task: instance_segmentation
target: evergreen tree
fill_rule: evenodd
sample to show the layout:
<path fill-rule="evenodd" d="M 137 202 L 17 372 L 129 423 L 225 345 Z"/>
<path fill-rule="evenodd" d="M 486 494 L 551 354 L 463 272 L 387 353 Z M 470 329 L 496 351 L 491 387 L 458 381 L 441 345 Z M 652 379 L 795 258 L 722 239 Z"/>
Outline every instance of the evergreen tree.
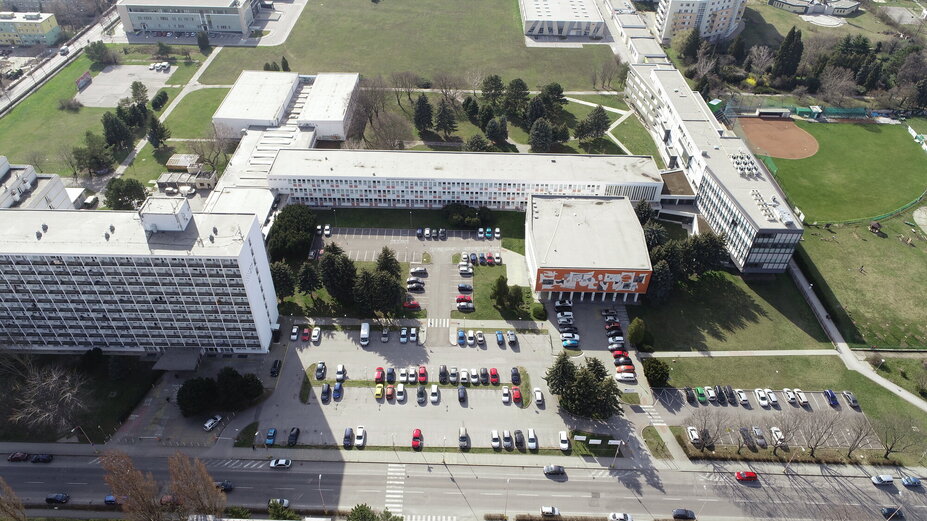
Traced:
<path fill-rule="evenodd" d="M 456 116 L 454 111 L 445 99 L 441 99 L 439 103 L 437 113 L 435 117 L 435 129 L 443 133 L 446 140 L 451 133 L 457 130 Z"/>
<path fill-rule="evenodd" d="M 151 105 L 154 110 L 159 110 L 167 103 L 168 99 L 168 93 L 164 90 L 160 90 L 154 97 L 151 101 Z M 118 111 L 117 116 L 118 118 Z"/>
<path fill-rule="evenodd" d="M 927 107 L 927 80 L 921 80 L 916 83 L 915 88 L 914 106 L 921 109 Z"/>
<path fill-rule="evenodd" d="M 356 266 L 343 252 L 339 247 L 333 252 L 330 244 L 322 256 L 320 263 L 320 270 L 323 285 L 334 300 L 342 305 L 350 305 L 353 301 L 355 282 L 357 278 Z"/>
<path fill-rule="evenodd" d="M 873 66 L 863 85 L 866 90 L 869 91 L 879 88 L 882 78 L 882 64 L 880 61 L 876 61 Z"/>
<path fill-rule="evenodd" d="M 84 147 L 75 147 L 73 150 L 76 166 L 78 170 L 87 170 L 91 172 L 108 171 L 114 161 L 112 153 L 104 138 L 88 130 L 85 134 Z M 135 209 L 133 208 L 120 208 L 123 209 Z M 117 209 L 111 205 L 110 208 Z"/>
<path fill-rule="evenodd" d="M 477 121 L 481 130 L 487 131 L 487 127 L 490 121 L 492 121 L 495 116 L 494 111 L 492 107 L 489 103 L 483 103 L 478 109 Z"/>
<path fill-rule="evenodd" d="M 575 379 L 577 369 L 567 353 L 561 351 L 554 363 L 547 371 L 544 378 L 548 385 L 550 392 L 555 395 L 561 395 L 566 389 L 570 387 Z"/>
<path fill-rule="evenodd" d="M 665 387 L 669 381 L 670 373 L 669 366 L 662 360 L 658 358 L 645 358 L 642 362 L 644 375 L 650 386 L 654 388 Z"/>
<path fill-rule="evenodd" d="M 552 128 L 552 138 L 554 142 L 559 143 L 564 143 L 570 140 L 570 134 L 569 129 L 565 123 L 560 124 Z"/>
<path fill-rule="evenodd" d="M 265 63 L 263 66 L 263 70 L 266 71 L 270 71 L 272 70 L 271 66 L 269 62 L 265 62 Z"/>
<path fill-rule="evenodd" d="M 413 119 L 415 127 L 421 132 L 425 132 L 433 127 L 433 111 L 430 102 L 425 94 L 423 92 L 416 101 L 414 109 L 414 114 Z"/>
<path fill-rule="evenodd" d="M 599 358 L 592 357 L 588 357 L 586 360 L 586 367 L 593 375 L 597 379 L 601 380 L 609 377 L 610 371 L 607 369 Z"/>
<path fill-rule="evenodd" d="M 776 53 L 773 64 L 772 73 L 772 78 L 784 77 L 791 78 L 796 74 L 803 52 L 803 44 L 801 40 L 801 31 L 797 29 L 793 26 L 783 41 Z"/>
<path fill-rule="evenodd" d="M 129 128 L 125 123 L 111 112 L 105 112 L 102 119 L 104 139 L 108 145 L 116 149 L 121 149 L 126 148 L 132 143 L 133 137 Z"/>
<path fill-rule="evenodd" d="M 590 136 L 595 139 L 603 137 L 610 125 L 608 116 L 604 109 L 601 105 L 597 105 L 585 119 L 588 123 L 589 127 Z"/>
<path fill-rule="evenodd" d="M 196 377 L 185 381 L 178 391 L 176 397 L 177 403 L 183 416 L 188 416 L 201 413 L 213 409 L 216 405 L 218 394 L 216 382 L 212 378 L 200 377 Z"/>
<path fill-rule="evenodd" d="M 574 138 L 580 141 L 585 141 L 590 139 L 590 131 L 589 124 L 584 120 L 580 120 L 576 125 L 574 129 Z"/>
<path fill-rule="evenodd" d="M 496 308 L 502 309 L 506 308 L 506 304 L 509 297 L 509 291 L 506 277 L 504 275 L 500 275 L 494 282 L 491 291 L 490 296 Z"/>
<path fill-rule="evenodd" d="M 281 67 L 282 71 L 287 72 L 291 71 L 287 60 L 285 56 L 284 55 L 281 59 Z"/>
<path fill-rule="evenodd" d="M 161 148 L 162 146 L 166 145 L 166 140 L 170 138 L 171 134 L 170 130 L 156 117 L 152 117 L 150 121 L 147 135 L 148 140 L 155 149 Z"/>
<path fill-rule="evenodd" d="M 671 270 L 666 260 L 661 260 L 654 264 L 650 282 L 648 286 L 646 297 L 651 304 L 658 305 L 666 301 L 671 293 L 675 283 L 675 279 Z"/>
<path fill-rule="evenodd" d="M 280 68 L 276 61 L 270 63 L 270 70 L 273 71 L 280 71 Z"/>
<path fill-rule="evenodd" d="M 632 320 L 627 329 L 627 339 L 632 345 L 637 346 L 643 342 L 646 334 L 646 327 L 644 321 L 638 317 Z"/>
<path fill-rule="evenodd" d="M 373 290 L 370 298 L 373 311 L 386 315 L 394 312 L 399 309 L 406 292 L 404 281 L 384 271 L 378 271 L 373 274 Z"/>
<path fill-rule="evenodd" d="M 296 282 L 300 292 L 310 295 L 322 287 L 321 276 L 315 263 L 307 261 L 303 263 L 297 275 Z"/>
<path fill-rule="evenodd" d="M 686 33 L 682 40 L 682 44 L 678 52 L 679 56 L 688 62 L 696 58 L 701 41 L 699 30 L 697 28 Z"/>
<path fill-rule="evenodd" d="M 469 120 L 475 122 L 479 114 L 480 107 L 479 103 L 471 96 L 467 96 L 462 103 L 462 107 Z"/>
<path fill-rule="evenodd" d="M 103 191 L 106 201 L 108 207 L 114 210 L 134 210 L 148 196 L 144 186 L 137 179 L 121 178 L 112 178 Z"/>
<path fill-rule="evenodd" d="M 646 200 L 642 199 L 636 203 L 634 208 L 641 225 L 645 225 L 657 216 L 657 211 L 653 209 L 649 202 Z"/>
<path fill-rule="evenodd" d="M 314 237 L 316 218 L 313 212 L 306 206 L 302 204 L 288 204 L 278 212 L 267 238 L 267 249 L 271 261 L 277 261 L 285 259 L 296 262 L 302 262 L 308 254 Z M 340 249 L 334 242 L 326 247 L 326 252 L 332 252 L 333 248 Z"/>
<path fill-rule="evenodd" d="M 399 280 L 403 273 L 401 265 L 397 259 L 393 250 L 386 246 L 384 246 L 381 250 L 376 259 L 376 271 L 382 271 Z"/>
<path fill-rule="evenodd" d="M 494 106 L 498 104 L 504 94 L 505 90 L 504 83 L 500 76 L 496 75 L 491 75 L 484 78 L 481 87 L 481 95 L 483 100 L 489 105 Z"/>
<path fill-rule="evenodd" d="M 689 251 L 689 258 L 691 263 L 687 268 L 688 274 L 701 275 L 709 271 L 720 269 L 729 258 L 725 245 L 726 241 L 724 237 L 712 232 L 708 232 L 690 236 L 687 240 Z"/>
<path fill-rule="evenodd" d="M 486 126 L 485 133 L 487 138 L 491 141 L 496 144 L 500 144 L 505 142 L 507 140 L 503 134 L 499 120 L 495 119 L 491 119 Z"/>
<path fill-rule="evenodd" d="M 147 88 L 142 82 L 138 81 L 134 81 L 131 85 L 131 93 L 133 102 L 138 105 L 144 105 L 148 103 L 148 93 Z"/>
<path fill-rule="evenodd" d="M 563 89 L 559 83 L 551 83 L 542 87 L 540 96 L 544 104 L 547 113 L 555 115 L 559 114 L 560 110 L 568 103 L 563 93 Z"/>
<path fill-rule="evenodd" d="M 542 98 L 540 95 L 534 97 L 529 104 L 525 119 L 525 124 L 530 128 L 535 121 L 546 116 L 546 109 Z"/>
<path fill-rule="evenodd" d="M 211 46 L 207 32 L 201 31 L 197 33 L 197 44 L 200 50 L 204 53 L 208 52 Z"/>
<path fill-rule="evenodd" d="M 665 243 L 668 239 L 668 233 L 663 225 L 653 220 L 651 220 L 643 226 L 643 231 L 648 250 L 652 249 Z"/>
<path fill-rule="evenodd" d="M 532 125 L 529 136 L 529 142 L 532 152 L 548 152 L 553 141 L 552 130 L 550 124 L 545 118 L 541 118 Z"/>
<path fill-rule="evenodd" d="M 357 310 L 363 315 L 369 315 L 373 310 L 373 303 L 374 285 L 373 274 L 366 270 L 362 270 L 356 279 L 353 289 L 354 304 Z"/>
<path fill-rule="evenodd" d="M 277 299 L 282 300 L 287 297 L 292 296 L 295 292 L 295 277 L 292 270 L 289 265 L 284 262 L 275 262 L 270 265 L 270 271 L 273 283 L 276 291 Z"/>
<path fill-rule="evenodd" d="M 524 115 L 529 101 L 529 90 L 527 85 L 521 78 L 516 78 L 510 82 L 506 89 L 503 101 L 503 110 L 506 115 L 510 117 L 520 117 Z"/>
<path fill-rule="evenodd" d="M 507 117 L 503 115 L 499 119 L 499 132 L 502 137 L 503 141 L 507 140 L 509 136 L 507 124 Z"/>
<path fill-rule="evenodd" d="M 730 56 L 732 56 L 737 64 L 741 64 L 745 58 L 747 51 L 744 38 L 740 32 L 734 39 L 728 47 L 727 52 Z"/>
<path fill-rule="evenodd" d="M 487 152 L 491 151 L 492 146 L 481 134 L 475 134 L 468 139 L 464 145 L 464 150 L 472 152 Z"/>

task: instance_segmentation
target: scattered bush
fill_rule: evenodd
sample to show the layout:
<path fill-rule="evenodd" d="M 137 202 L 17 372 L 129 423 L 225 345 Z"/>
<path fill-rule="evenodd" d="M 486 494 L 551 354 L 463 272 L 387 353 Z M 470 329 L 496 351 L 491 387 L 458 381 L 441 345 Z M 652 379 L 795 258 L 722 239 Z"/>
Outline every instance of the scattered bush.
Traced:
<path fill-rule="evenodd" d="M 59 99 L 59 104 L 58 109 L 67 111 L 72 112 L 77 112 L 84 105 L 79 101 L 73 98 L 70 99 Z"/>
<path fill-rule="evenodd" d="M 533 303 L 531 309 L 531 313 L 532 317 L 536 320 L 542 321 L 547 319 L 548 314 L 546 309 L 544 305 L 540 303 Z"/>
<path fill-rule="evenodd" d="M 639 352 L 649 353 L 653 353 L 654 349 L 652 345 L 646 343 L 641 345 L 637 348 Z"/>

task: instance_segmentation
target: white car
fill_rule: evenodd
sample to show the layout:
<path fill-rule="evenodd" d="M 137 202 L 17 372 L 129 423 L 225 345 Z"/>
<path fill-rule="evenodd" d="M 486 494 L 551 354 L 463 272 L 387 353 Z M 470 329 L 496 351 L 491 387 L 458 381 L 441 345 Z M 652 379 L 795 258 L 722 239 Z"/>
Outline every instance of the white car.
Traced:
<path fill-rule="evenodd" d="M 537 405 L 543 405 L 544 401 L 543 395 L 541 389 L 537 387 L 533 389 L 534 397 L 535 401 Z"/>
<path fill-rule="evenodd" d="M 476 368 L 471 368 L 470 373 L 470 383 L 473 384 L 479 384 L 479 375 Z"/>
<path fill-rule="evenodd" d="M 474 345 L 476 341 L 475 338 L 475 334 L 473 330 L 468 330 L 466 334 L 466 339 L 467 345 Z"/>
<path fill-rule="evenodd" d="M 704 388 L 708 400 L 713 402 L 717 400 L 717 396 L 712 386 L 707 384 Z"/>
<path fill-rule="evenodd" d="M 554 306 L 557 307 L 572 307 L 573 305 L 572 300 L 558 300 L 554 302 Z"/>
<path fill-rule="evenodd" d="M 501 390 L 502 394 L 502 400 L 504 404 L 506 404 L 510 403 L 511 397 L 510 390 L 508 386 L 503 386 Z"/>
<path fill-rule="evenodd" d="M 878 485 L 889 485 L 893 484 L 893 477 L 890 475 L 875 475 L 870 478 L 873 484 Z"/>
<path fill-rule="evenodd" d="M 346 372 L 345 368 L 343 364 L 338 364 L 336 368 L 336 382 L 342 382 L 344 381 L 346 376 Z"/>
<path fill-rule="evenodd" d="M 758 388 L 754 390 L 754 394 L 757 400 L 760 407 L 769 407 L 769 402 L 765 393 L 763 389 Z"/>
<path fill-rule="evenodd" d="M 294 325 L 291 330 L 290 340 L 293 341 L 297 340 L 299 332 L 299 327 L 295 325 Z"/>
<path fill-rule="evenodd" d="M 212 430 L 219 425 L 222 419 L 222 415 L 217 415 L 210 418 L 204 423 L 203 427 L 204 431 L 208 432 Z"/>
<path fill-rule="evenodd" d="M 808 401 L 806 396 L 802 390 L 798 388 L 795 388 L 794 391 L 795 394 L 799 404 L 802 406 L 808 405 Z"/>
<path fill-rule="evenodd" d="M 440 393 L 437 385 L 435 384 L 434 383 L 431 387 L 431 394 L 430 392 L 431 399 L 431 403 L 433 404 L 437 404 L 439 400 L 440 396 Z"/>
<path fill-rule="evenodd" d="M 293 462 L 288 459 L 275 459 L 270 462 L 270 468 L 289 468 Z"/>
<path fill-rule="evenodd" d="M 747 394 L 745 393 L 743 389 L 735 389 L 734 391 L 739 401 L 742 405 L 749 405 L 749 402 Z"/>
<path fill-rule="evenodd" d="M 366 432 L 364 426 L 358 426 L 356 430 L 355 439 L 355 444 L 357 447 L 361 447 L 365 446 L 366 440 Z"/>
<path fill-rule="evenodd" d="M 321 338 L 321 328 L 319 327 L 314 327 L 312 331 L 311 337 L 311 341 L 315 343 L 320 342 Z"/>
<path fill-rule="evenodd" d="M 497 253 L 494 254 L 494 261 L 496 265 L 501 265 L 502 263 L 502 261 L 501 254 L 497 252 Z"/>
<path fill-rule="evenodd" d="M 474 272 L 473 271 L 472 267 L 468 266 L 460 266 L 458 269 L 460 274 L 463 275 L 470 275 Z"/>
<path fill-rule="evenodd" d="M 580 335 L 577 333 L 561 333 L 561 341 L 568 340 L 573 340 L 580 341 Z"/>
<path fill-rule="evenodd" d="M 401 344 L 404 344 L 408 342 L 408 328 L 404 327 L 400 329 L 400 335 L 399 339 Z"/>
<path fill-rule="evenodd" d="M 694 426 L 686 426 L 686 432 L 688 437 L 691 443 L 696 446 L 700 445 L 701 441 L 698 431 Z"/>
<path fill-rule="evenodd" d="M 268 505 L 277 504 L 281 506 L 283 508 L 288 508 L 289 506 L 289 500 L 287 499 L 279 498 L 275 498 L 268 501 Z"/>
<path fill-rule="evenodd" d="M 775 394 L 773 390 L 772 390 L 768 388 L 767 389 L 763 389 L 768 399 L 771 406 L 778 406 L 778 399 Z"/>
<path fill-rule="evenodd" d="M 500 228 L 495 228 L 494 232 L 494 236 L 496 240 L 501 239 L 501 232 Z"/>
<path fill-rule="evenodd" d="M 407 372 L 406 368 L 400 368 L 399 371 L 398 381 L 401 382 L 406 382 L 407 380 Z"/>
<path fill-rule="evenodd" d="M 477 239 L 483 239 L 484 237 L 484 229 L 482 228 L 478 228 L 477 237 Z"/>
<path fill-rule="evenodd" d="M 331 236 L 331 226 L 328 224 L 327 223 L 324 227 L 324 236 L 329 237 Z"/>
<path fill-rule="evenodd" d="M 400 383 L 399 383 L 396 388 L 396 400 L 401 402 L 405 400 L 406 397 L 404 384 Z"/>
<path fill-rule="evenodd" d="M 559 431 L 559 447 L 561 451 L 566 451 L 570 449 L 570 443 L 568 435 L 566 431 Z"/>
<path fill-rule="evenodd" d="M 534 428 L 529 428 L 527 434 L 527 448 L 530 450 L 534 450 L 538 449 L 538 442 L 536 434 Z"/>
<path fill-rule="evenodd" d="M 493 429 L 495 430 L 491 430 L 491 446 L 493 449 L 497 449 L 501 447 L 501 439 L 498 430 Z"/>
<path fill-rule="evenodd" d="M 414 343 L 412 344 L 417 344 L 418 340 L 418 331 L 416 327 L 412 327 L 409 331 L 409 342 Z"/>
<path fill-rule="evenodd" d="M 796 396 L 792 389 L 786 388 L 783 389 L 783 394 L 785 395 L 786 399 L 789 403 L 795 403 L 796 401 Z"/>
<path fill-rule="evenodd" d="M 616 373 L 615 378 L 617 381 L 624 382 L 633 382 L 637 380 L 636 373 L 634 372 L 624 372 L 622 373 Z"/>
<path fill-rule="evenodd" d="M 632 516 L 626 513 L 610 513 L 608 516 L 608 521 L 633 521 Z"/>
<path fill-rule="evenodd" d="M 417 367 L 412 366 L 407 369 L 407 382 L 411 384 L 417 384 Z"/>
<path fill-rule="evenodd" d="M 459 376 L 461 384 L 465 384 L 469 382 L 469 374 L 467 370 L 463 369 L 462 369 Z"/>
<path fill-rule="evenodd" d="M 782 444 L 784 440 L 784 436 L 781 430 L 777 427 L 771 427 L 770 432 L 775 446 L 777 446 Z"/>
<path fill-rule="evenodd" d="M 480 330 L 476 332 L 476 342 L 481 345 L 485 343 L 485 338 L 483 332 Z"/>

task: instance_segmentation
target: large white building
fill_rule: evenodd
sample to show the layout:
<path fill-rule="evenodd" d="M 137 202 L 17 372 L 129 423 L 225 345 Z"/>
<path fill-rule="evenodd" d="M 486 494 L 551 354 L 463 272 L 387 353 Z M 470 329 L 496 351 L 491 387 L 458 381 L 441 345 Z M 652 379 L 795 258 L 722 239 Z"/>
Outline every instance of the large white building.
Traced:
<path fill-rule="evenodd" d="M 667 44 L 677 32 L 698 29 L 701 37 L 713 41 L 725 40 L 732 37 L 737 29 L 745 10 L 747 0 L 660 0 L 656 15 L 656 21 L 660 38 Z"/>
<path fill-rule="evenodd" d="M 604 21 L 596 5 L 594 0 L 519 0 L 520 8 L 525 34 L 531 36 L 552 36 L 556 37 L 581 36 L 592 38 L 601 38 L 605 36 L 606 29 Z"/>
<path fill-rule="evenodd" d="M 294 72 L 246 71 L 241 72 L 230 90 L 212 117 L 212 122 L 218 136 L 237 139 L 241 137 L 243 131 L 253 126 L 262 127 L 273 127 L 281 125 L 285 122 L 283 119 L 290 101 L 300 85 L 299 75 Z"/>
<path fill-rule="evenodd" d="M 5 318 L 0 323 L 0 343 L 5 349 L 38 352 L 82 352 L 96 346 L 108 352 L 169 355 L 183 359 L 182 367 L 191 367 L 201 353 L 243 354 L 266 354 L 278 316 L 276 298 L 259 224 L 252 213 L 193 213 L 185 198 L 150 198 L 138 212 L 0 209 L 0 308 Z"/>
<path fill-rule="evenodd" d="M 230 32 L 248 36 L 251 32 L 251 25 L 260 5 L 257 0 L 117 0 L 116 9 L 126 32 L 143 31 L 178 32 Z"/>
<path fill-rule="evenodd" d="M 74 209 L 74 205 L 60 177 L 55 174 L 43 174 L 37 173 L 32 165 L 14 165 L 9 163 L 7 157 L 0 155 L 0 209 L 11 208 L 34 209 Z"/>
<path fill-rule="evenodd" d="M 305 104 L 297 118 L 300 127 L 308 127 L 314 130 L 317 139 L 335 141 L 345 141 L 352 122 L 354 110 L 360 77 L 358 73 L 320 73 L 314 79 Z"/>

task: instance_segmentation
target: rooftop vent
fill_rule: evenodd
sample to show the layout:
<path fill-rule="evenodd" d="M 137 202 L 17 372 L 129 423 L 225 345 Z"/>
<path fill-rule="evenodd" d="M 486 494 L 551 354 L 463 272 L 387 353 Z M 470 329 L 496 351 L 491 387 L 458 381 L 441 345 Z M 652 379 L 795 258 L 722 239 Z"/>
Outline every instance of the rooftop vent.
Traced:
<path fill-rule="evenodd" d="M 42 237 L 42 232 L 40 231 L 36 231 L 36 236 L 37 240 L 40 240 Z"/>
<path fill-rule="evenodd" d="M 215 225 L 212 229 L 213 234 L 216 235 L 218 234 L 217 226 L 216 228 Z"/>
<path fill-rule="evenodd" d="M 114 224 L 113 226 L 112 223 L 109 227 L 110 232 L 114 232 L 115 230 Z"/>
<path fill-rule="evenodd" d="M 107 232 L 105 232 L 104 235 L 105 240 L 107 240 L 107 242 L 110 238 L 110 234 Z"/>
<path fill-rule="evenodd" d="M 48 228 L 47 224 L 44 224 L 44 222 L 41 226 L 43 232 L 47 232 Z"/>

